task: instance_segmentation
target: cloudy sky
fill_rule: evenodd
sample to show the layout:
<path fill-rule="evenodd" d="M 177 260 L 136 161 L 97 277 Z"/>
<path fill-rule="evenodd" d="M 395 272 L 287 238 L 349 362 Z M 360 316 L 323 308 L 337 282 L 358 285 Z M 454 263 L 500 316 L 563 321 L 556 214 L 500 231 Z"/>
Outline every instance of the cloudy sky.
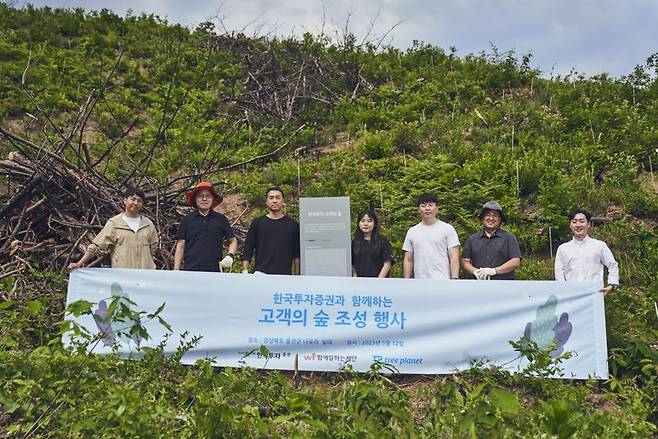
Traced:
<path fill-rule="evenodd" d="M 153 13 L 172 22 L 178 22 L 191 28 L 204 21 L 221 22 L 229 30 L 243 30 L 247 33 L 287 35 L 307 32 L 318 33 L 322 31 L 331 36 L 342 33 L 347 22 L 349 31 L 362 38 L 376 41 L 384 36 L 384 43 L 404 49 L 410 47 L 415 39 L 447 49 L 454 45 L 459 55 L 484 51 L 490 54 L 492 45 L 500 51 L 514 50 L 518 55 L 533 53 L 531 66 L 541 70 L 546 77 L 556 74 L 568 74 L 572 69 L 589 76 L 604 72 L 619 76 L 630 73 L 636 65 L 643 64 L 651 54 L 658 52 L 658 0 L 334 0 L 219 0 L 30 0 L 35 6 L 48 5 L 52 7 L 82 7 L 86 9 L 111 9 L 121 16 L 131 9 L 134 14 Z M 19 8 L 28 2 L 24 0 L 9 1 Z"/>

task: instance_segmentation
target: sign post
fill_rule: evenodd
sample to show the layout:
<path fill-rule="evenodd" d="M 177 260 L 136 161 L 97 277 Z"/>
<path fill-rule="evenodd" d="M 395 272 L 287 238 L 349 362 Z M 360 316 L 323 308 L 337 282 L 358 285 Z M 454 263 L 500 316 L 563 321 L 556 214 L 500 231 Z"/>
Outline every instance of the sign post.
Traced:
<path fill-rule="evenodd" d="M 300 217 L 301 275 L 335 276 L 351 276 L 350 202 L 349 197 L 317 197 L 317 198 L 300 198 Z"/>

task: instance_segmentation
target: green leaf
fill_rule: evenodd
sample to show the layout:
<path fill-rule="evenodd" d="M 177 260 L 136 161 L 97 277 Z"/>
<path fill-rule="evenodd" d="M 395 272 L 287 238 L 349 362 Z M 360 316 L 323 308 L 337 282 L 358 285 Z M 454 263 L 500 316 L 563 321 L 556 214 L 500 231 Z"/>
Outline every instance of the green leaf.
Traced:
<path fill-rule="evenodd" d="M 116 318 L 115 314 L 118 307 L 120 303 L 120 299 L 113 299 L 107 309 L 106 318 L 103 320 L 106 322 L 110 321 L 114 318 Z"/>
<path fill-rule="evenodd" d="M 486 385 L 486 383 L 482 383 L 478 385 L 472 390 L 472 391 L 468 393 L 468 399 L 470 400 L 474 400 L 478 398 L 481 394 Z"/>
<path fill-rule="evenodd" d="M 518 414 L 520 404 L 516 395 L 511 392 L 504 390 L 495 388 L 490 393 L 491 402 L 499 409 L 505 414 L 514 415 Z"/>
<path fill-rule="evenodd" d="M 43 308 L 43 304 L 39 301 L 32 300 L 27 302 L 26 301 L 26 306 L 27 310 L 30 315 L 35 317 L 42 313 L 41 312 Z"/>
<path fill-rule="evenodd" d="M 86 300 L 80 300 L 73 302 L 67 306 L 66 311 L 76 317 L 83 315 L 87 315 L 92 313 L 91 309 L 94 303 Z"/>
<path fill-rule="evenodd" d="M 258 417 L 259 415 L 259 410 L 257 406 L 247 405 L 246 405 L 242 407 L 242 412 L 246 414 L 249 414 L 254 417 Z"/>
<path fill-rule="evenodd" d="M 171 327 L 165 320 L 158 316 L 158 320 L 160 324 L 166 328 L 169 332 L 172 332 L 172 328 Z"/>
<path fill-rule="evenodd" d="M 159 306 L 159 307 L 155 312 L 147 315 L 148 318 L 153 318 L 157 316 L 161 313 L 164 308 L 166 303 L 164 303 Z"/>
<path fill-rule="evenodd" d="M 259 349 L 260 354 L 265 358 L 267 358 L 269 355 L 270 351 L 265 345 L 261 345 Z"/>
<path fill-rule="evenodd" d="M 0 309 L 5 309 L 9 308 L 15 304 L 17 302 L 14 300 L 7 300 L 1 303 L 0 304 Z"/>
<path fill-rule="evenodd" d="M 10 399 L 0 398 L 0 405 L 5 413 L 9 414 L 10 415 L 14 413 L 19 407 L 20 409 L 21 404 L 15 401 Z"/>

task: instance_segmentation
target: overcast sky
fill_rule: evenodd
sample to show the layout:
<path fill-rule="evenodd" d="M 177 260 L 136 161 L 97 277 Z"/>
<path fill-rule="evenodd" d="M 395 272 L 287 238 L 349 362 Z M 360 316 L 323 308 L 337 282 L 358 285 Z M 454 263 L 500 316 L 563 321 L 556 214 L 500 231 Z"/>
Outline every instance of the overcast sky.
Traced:
<path fill-rule="evenodd" d="M 156 14 L 170 22 L 178 22 L 191 28 L 204 21 L 213 21 L 218 24 L 217 16 L 229 30 L 245 29 L 246 33 L 287 35 L 306 32 L 320 33 L 323 21 L 325 33 L 334 36 L 337 29 L 343 29 L 349 16 L 349 31 L 362 38 L 369 34 L 371 40 L 377 40 L 390 30 L 383 43 L 404 49 L 410 47 L 415 39 L 447 49 L 453 45 L 461 56 L 471 53 L 490 52 L 493 44 L 500 52 L 514 49 L 517 54 L 533 53 L 532 67 L 540 69 L 546 77 L 556 74 L 567 74 L 573 69 L 589 76 L 604 72 L 617 76 L 628 74 L 639 64 L 643 64 L 651 54 L 658 52 L 658 0 L 340 0 L 334 1 L 324 0 L 115 0 L 111 1 L 93 0 L 32 0 L 35 6 L 48 5 L 52 7 L 82 7 L 89 10 L 107 8 L 123 16 L 130 9 L 137 15 L 143 12 Z M 21 0 L 9 1 L 19 7 L 29 2 Z M 368 31 L 374 21 L 374 29 Z"/>

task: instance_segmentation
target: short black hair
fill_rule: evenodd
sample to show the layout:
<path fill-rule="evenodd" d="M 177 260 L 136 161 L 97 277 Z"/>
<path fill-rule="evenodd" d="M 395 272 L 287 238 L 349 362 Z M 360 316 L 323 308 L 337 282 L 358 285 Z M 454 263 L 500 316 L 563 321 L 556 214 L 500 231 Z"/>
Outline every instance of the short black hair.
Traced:
<path fill-rule="evenodd" d="M 146 201 L 146 197 L 145 192 L 140 189 L 136 187 L 127 184 L 126 188 L 123 193 L 123 198 L 127 198 L 132 196 L 134 195 L 138 196 L 143 200 L 141 201 Z"/>
<path fill-rule="evenodd" d="M 586 218 L 588 223 L 591 222 L 592 214 L 586 210 L 580 208 L 576 208 L 570 211 L 568 216 L 570 221 L 574 219 L 577 214 L 583 214 Z"/>
<path fill-rule="evenodd" d="M 417 207 L 424 203 L 431 203 L 438 204 L 438 200 L 435 194 L 431 193 L 423 193 L 418 196 L 415 201 Z"/>
<path fill-rule="evenodd" d="M 265 193 L 265 195 L 266 199 L 270 191 L 277 191 L 281 193 L 283 199 L 284 198 L 285 198 L 283 190 L 279 187 L 278 186 L 275 186 L 268 188 Z"/>

